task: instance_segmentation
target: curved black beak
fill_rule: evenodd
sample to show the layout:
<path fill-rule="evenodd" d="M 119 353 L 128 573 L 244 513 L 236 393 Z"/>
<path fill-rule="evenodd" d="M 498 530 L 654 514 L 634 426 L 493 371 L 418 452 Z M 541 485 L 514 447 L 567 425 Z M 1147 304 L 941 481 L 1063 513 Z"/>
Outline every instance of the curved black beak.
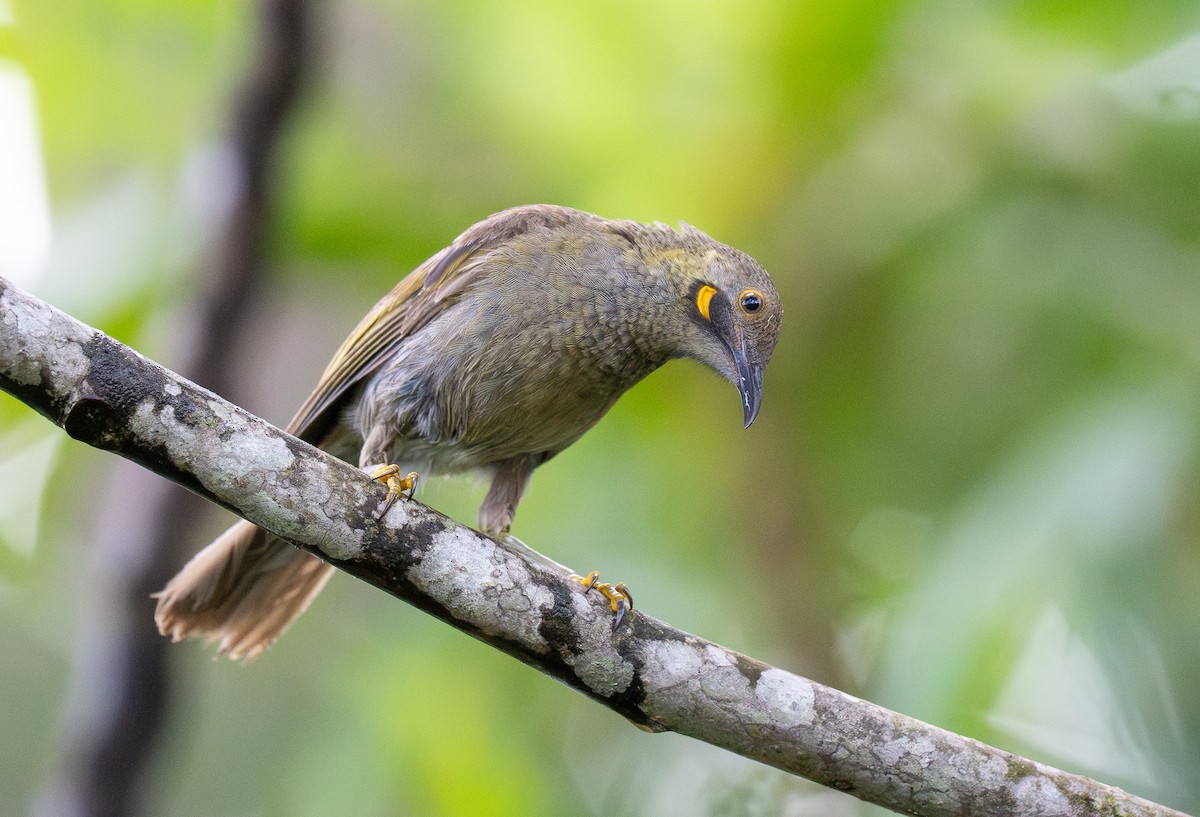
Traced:
<path fill-rule="evenodd" d="M 762 388 L 763 366 L 750 360 L 746 350 L 744 338 L 739 338 L 739 343 L 731 349 L 738 377 L 737 386 L 742 400 L 744 415 L 744 427 L 748 428 L 754 421 L 759 413 L 762 397 Z"/>

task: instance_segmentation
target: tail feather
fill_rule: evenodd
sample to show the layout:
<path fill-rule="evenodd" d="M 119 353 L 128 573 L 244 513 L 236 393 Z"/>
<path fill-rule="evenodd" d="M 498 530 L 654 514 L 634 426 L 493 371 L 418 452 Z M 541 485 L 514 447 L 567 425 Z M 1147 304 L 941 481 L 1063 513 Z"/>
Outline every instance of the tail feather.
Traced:
<path fill-rule="evenodd" d="M 322 589 L 334 571 L 334 567 L 251 524 L 240 520 L 193 558 L 155 597 L 158 601 L 154 618 L 161 633 L 177 641 L 196 636 L 219 642 L 218 653 L 237 659 L 253 660 L 279 638 Z"/>

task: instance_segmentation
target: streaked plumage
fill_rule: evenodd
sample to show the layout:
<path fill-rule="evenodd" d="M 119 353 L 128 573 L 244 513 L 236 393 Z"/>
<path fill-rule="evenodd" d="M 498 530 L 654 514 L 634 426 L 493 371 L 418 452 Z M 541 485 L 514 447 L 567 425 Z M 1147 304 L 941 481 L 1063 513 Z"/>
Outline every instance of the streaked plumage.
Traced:
<path fill-rule="evenodd" d="M 492 534 L 506 532 L 532 471 L 592 427 L 627 388 L 672 357 L 691 357 L 707 364 L 739 387 L 747 426 L 757 413 L 762 373 L 777 339 L 782 310 L 768 274 L 750 257 L 692 228 L 609 220 L 567 208 L 538 205 L 504 211 L 476 225 L 405 278 L 372 309 L 342 345 L 287 430 L 363 468 L 392 462 L 427 475 L 480 469 L 491 475 L 491 487 L 480 510 L 480 528 Z M 219 640 L 222 653 L 251 658 L 269 646 L 322 588 L 332 567 L 243 521 L 238 523 L 197 556 L 160 592 L 156 619 L 162 632 L 177 639 L 197 635 Z"/>

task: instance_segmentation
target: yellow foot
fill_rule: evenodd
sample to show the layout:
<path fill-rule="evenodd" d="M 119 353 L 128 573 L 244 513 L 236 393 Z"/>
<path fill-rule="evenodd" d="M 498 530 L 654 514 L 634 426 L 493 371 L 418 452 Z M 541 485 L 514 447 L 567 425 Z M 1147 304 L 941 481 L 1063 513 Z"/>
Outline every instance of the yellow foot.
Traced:
<path fill-rule="evenodd" d="M 614 632 L 626 615 L 633 610 L 633 601 L 631 593 L 623 582 L 614 585 L 599 581 L 599 571 L 592 571 L 585 577 L 573 574 L 570 578 L 584 585 L 585 593 L 595 589 L 609 601 L 612 610 L 615 614 L 613 628 Z"/>
<path fill-rule="evenodd" d="M 405 497 L 411 499 L 415 491 L 418 478 L 417 472 L 411 472 L 400 478 L 400 469 L 398 465 L 393 464 L 379 467 L 371 478 L 385 483 L 388 488 L 388 495 L 380 517 L 385 516 L 398 498 Z"/>

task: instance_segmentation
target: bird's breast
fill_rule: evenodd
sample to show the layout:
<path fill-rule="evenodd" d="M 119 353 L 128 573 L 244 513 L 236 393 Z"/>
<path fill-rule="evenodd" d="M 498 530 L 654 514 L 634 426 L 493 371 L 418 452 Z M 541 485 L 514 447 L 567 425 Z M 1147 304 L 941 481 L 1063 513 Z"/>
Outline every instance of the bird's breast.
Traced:
<path fill-rule="evenodd" d="M 433 470 L 445 473 L 480 467 L 523 454 L 553 455 L 569 445 L 600 419 L 622 393 L 666 359 L 636 346 L 634 333 L 606 320 L 600 310 L 582 309 L 572 316 L 561 313 L 543 321 L 464 308 L 447 314 L 409 339 L 401 353 L 368 387 L 362 407 L 373 419 L 364 418 L 363 425 L 387 421 L 398 429 L 398 461 L 408 457 L 429 463 Z"/>
<path fill-rule="evenodd" d="M 364 411 L 363 426 L 376 422 L 394 423 L 402 443 L 445 452 L 443 459 L 467 469 L 526 454 L 552 455 L 569 445 L 600 419 L 623 392 L 671 356 L 667 334 L 658 316 L 666 296 L 613 244 L 579 246 L 568 244 L 539 247 L 488 261 L 492 265 L 461 298 L 403 342 L 397 354 L 365 390 Z"/>

